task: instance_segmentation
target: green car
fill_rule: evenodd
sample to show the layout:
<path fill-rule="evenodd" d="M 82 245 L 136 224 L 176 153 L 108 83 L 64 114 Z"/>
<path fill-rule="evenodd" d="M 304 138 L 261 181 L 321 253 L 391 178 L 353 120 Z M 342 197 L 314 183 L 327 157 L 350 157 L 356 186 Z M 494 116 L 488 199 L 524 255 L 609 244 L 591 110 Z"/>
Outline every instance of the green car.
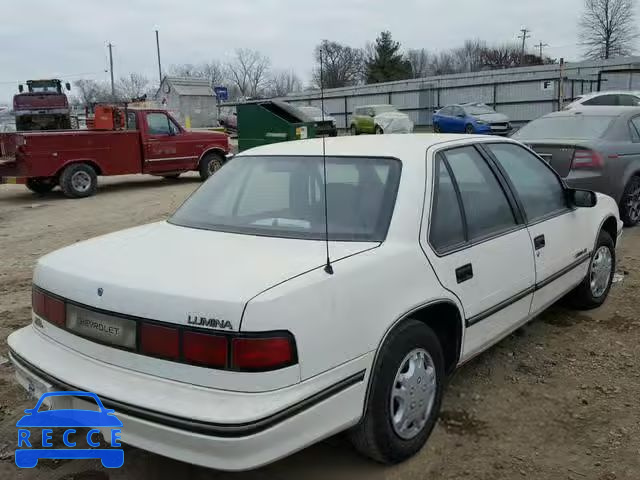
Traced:
<path fill-rule="evenodd" d="M 412 133 L 414 125 L 409 116 L 401 112 L 392 105 L 371 105 L 356 107 L 352 116 L 350 126 L 351 135 L 358 135 L 362 133 L 374 134 L 397 133 Z"/>

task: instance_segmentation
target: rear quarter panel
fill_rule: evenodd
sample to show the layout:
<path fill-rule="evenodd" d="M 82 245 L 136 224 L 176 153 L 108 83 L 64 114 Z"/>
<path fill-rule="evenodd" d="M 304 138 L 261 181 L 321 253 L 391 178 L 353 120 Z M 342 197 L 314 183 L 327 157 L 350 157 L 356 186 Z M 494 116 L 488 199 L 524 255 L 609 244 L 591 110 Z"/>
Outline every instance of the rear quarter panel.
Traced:
<path fill-rule="evenodd" d="M 335 274 L 330 276 L 321 268 L 286 282 L 263 293 L 249 302 L 244 314 L 241 329 L 245 331 L 256 331 L 286 329 L 292 332 L 296 341 L 303 380 L 375 351 L 392 325 L 405 315 L 432 300 L 448 299 L 457 305 L 455 299 L 442 288 L 419 247 L 417 240 L 413 245 L 384 245 L 333 263 Z"/>
<path fill-rule="evenodd" d="M 136 173 L 141 172 L 141 149 L 138 131 L 103 132 L 97 131 L 67 131 L 52 133 L 40 133 L 25 135 L 26 145 L 21 161 L 23 165 L 22 170 L 32 177 L 45 177 L 57 175 L 68 164 L 79 162 L 86 162 L 96 165 L 102 175 L 116 175 Z"/>

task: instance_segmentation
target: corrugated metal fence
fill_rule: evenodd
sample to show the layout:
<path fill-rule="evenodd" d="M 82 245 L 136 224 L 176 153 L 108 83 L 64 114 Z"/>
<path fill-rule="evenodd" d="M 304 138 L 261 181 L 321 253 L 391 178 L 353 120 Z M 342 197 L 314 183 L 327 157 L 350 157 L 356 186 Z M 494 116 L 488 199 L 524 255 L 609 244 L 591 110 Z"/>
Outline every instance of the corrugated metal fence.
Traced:
<path fill-rule="evenodd" d="M 447 105 L 468 102 L 481 102 L 493 106 L 496 110 L 509 116 L 514 124 L 522 124 L 556 110 L 581 94 L 601 90 L 640 90 L 640 57 L 632 57 L 604 61 L 567 64 L 562 69 L 559 64 L 437 77 L 326 90 L 324 94 L 325 113 L 335 117 L 339 128 L 348 128 L 353 110 L 359 106 L 377 104 L 393 104 L 411 117 L 416 126 L 431 126 L 433 112 Z M 311 105 L 319 107 L 321 103 L 320 91 L 312 91 L 279 98 L 295 105 Z"/>

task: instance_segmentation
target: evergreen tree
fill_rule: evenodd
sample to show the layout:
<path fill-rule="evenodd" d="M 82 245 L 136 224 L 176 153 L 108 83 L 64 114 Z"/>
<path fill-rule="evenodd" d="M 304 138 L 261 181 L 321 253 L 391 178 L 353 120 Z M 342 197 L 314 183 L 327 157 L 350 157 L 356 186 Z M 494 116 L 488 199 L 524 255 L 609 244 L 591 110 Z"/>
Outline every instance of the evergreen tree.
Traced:
<path fill-rule="evenodd" d="M 410 62 L 406 59 L 400 50 L 400 43 L 393 40 L 390 31 L 383 31 L 378 37 L 375 44 L 370 50 L 366 63 L 366 79 L 367 83 L 378 83 L 411 78 L 412 74 L 412 70 Z"/>

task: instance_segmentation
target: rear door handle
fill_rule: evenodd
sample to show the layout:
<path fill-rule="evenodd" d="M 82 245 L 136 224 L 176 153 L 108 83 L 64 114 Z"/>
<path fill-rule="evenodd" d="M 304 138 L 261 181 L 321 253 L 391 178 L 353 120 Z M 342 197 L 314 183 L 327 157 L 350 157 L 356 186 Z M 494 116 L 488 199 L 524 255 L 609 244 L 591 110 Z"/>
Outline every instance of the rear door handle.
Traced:
<path fill-rule="evenodd" d="M 465 282 L 473 278 L 473 269 L 472 264 L 468 264 L 458 268 L 455 272 L 456 274 L 457 283 L 460 284 Z"/>
<path fill-rule="evenodd" d="M 545 247 L 546 245 L 545 235 L 540 235 L 534 239 L 534 244 L 535 250 L 539 250 Z"/>

